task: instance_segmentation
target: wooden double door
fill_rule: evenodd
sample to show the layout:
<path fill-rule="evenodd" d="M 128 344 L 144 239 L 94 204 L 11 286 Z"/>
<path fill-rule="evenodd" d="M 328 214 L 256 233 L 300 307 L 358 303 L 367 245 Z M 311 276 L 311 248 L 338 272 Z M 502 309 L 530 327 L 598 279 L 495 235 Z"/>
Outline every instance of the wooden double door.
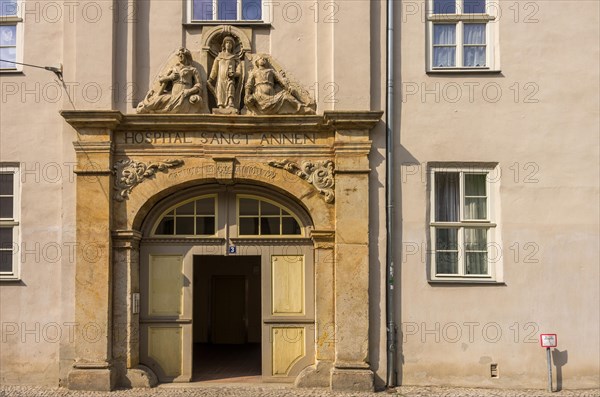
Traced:
<path fill-rule="evenodd" d="M 204 246 L 176 243 L 168 244 L 142 243 L 140 266 L 140 362 L 153 370 L 161 382 L 188 382 L 192 380 L 194 362 L 204 358 L 194 356 L 194 343 L 229 344 L 260 343 L 263 381 L 292 381 L 302 369 L 314 362 L 314 303 L 312 246 L 307 242 L 294 244 L 293 249 L 283 244 L 270 244 L 265 240 L 260 246 L 255 243 L 244 251 L 252 255 L 208 256 Z"/>

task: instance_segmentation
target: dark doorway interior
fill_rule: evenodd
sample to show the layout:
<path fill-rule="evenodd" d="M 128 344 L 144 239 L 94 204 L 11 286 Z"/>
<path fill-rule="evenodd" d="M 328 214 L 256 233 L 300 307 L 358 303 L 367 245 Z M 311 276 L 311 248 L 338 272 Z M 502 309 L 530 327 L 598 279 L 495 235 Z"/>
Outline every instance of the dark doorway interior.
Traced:
<path fill-rule="evenodd" d="M 260 381 L 261 369 L 261 289 L 260 256 L 194 256 L 194 298 L 193 331 L 194 342 L 193 381 L 249 382 Z"/>

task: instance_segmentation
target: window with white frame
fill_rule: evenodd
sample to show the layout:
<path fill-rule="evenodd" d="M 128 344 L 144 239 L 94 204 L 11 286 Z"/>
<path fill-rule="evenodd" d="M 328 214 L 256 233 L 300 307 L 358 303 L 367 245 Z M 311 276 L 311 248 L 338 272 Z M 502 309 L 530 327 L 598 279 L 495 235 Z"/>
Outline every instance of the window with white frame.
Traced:
<path fill-rule="evenodd" d="M 270 15 L 268 8 L 263 0 L 188 0 L 188 6 L 189 22 L 194 23 L 208 23 L 215 22 L 217 23 L 226 21 L 228 23 L 266 23 L 270 22 Z"/>
<path fill-rule="evenodd" d="M 19 210 L 20 206 L 19 189 L 19 167 L 0 165 L 0 279 L 19 279 L 18 252 L 17 246 L 19 239 Z"/>
<path fill-rule="evenodd" d="M 496 45 L 498 24 L 496 20 L 496 12 L 499 5 L 489 0 L 429 0 L 428 25 L 429 48 L 428 59 L 428 71 L 485 70 L 497 70 L 499 66 L 498 46 Z"/>
<path fill-rule="evenodd" d="M 18 15 L 18 2 L 15 0 L 0 0 L 0 72 L 5 71 L 20 71 L 22 67 L 14 62 L 22 62 L 22 49 L 21 40 L 22 20 Z"/>
<path fill-rule="evenodd" d="M 430 225 L 431 247 L 431 279 L 451 281 L 462 280 L 500 281 L 501 275 L 498 268 L 500 255 L 496 237 L 497 226 L 495 222 L 495 198 L 498 181 L 492 169 L 447 168 L 433 168 L 431 174 L 431 221 Z"/>

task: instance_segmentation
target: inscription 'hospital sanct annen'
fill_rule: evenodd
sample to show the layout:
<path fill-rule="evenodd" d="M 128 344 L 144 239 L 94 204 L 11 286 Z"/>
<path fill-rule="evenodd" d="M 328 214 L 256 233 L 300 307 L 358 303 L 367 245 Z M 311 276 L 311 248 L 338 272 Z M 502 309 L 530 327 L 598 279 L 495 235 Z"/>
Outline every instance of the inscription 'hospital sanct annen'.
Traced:
<path fill-rule="evenodd" d="M 213 133 L 203 132 L 199 133 L 181 132 L 124 132 L 124 143 L 140 145 L 147 144 L 192 144 L 215 145 L 254 145 L 258 146 L 312 144 L 317 144 L 316 133 L 268 133 L 260 134 L 238 133 Z"/>

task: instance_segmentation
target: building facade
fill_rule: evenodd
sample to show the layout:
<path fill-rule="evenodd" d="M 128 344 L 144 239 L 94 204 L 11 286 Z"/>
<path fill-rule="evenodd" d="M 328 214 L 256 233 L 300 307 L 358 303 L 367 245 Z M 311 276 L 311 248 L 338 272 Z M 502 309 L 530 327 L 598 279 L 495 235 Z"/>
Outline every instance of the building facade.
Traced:
<path fill-rule="evenodd" d="M 299 387 L 368 390 L 389 384 L 543 388 L 546 383 L 546 355 L 538 340 L 541 333 L 558 334 L 558 345 L 551 350 L 556 381 L 560 388 L 598 388 L 600 383 L 598 227 L 599 81 L 598 3 L 469 1 L 463 0 L 391 1 L 392 26 L 386 26 L 389 6 L 384 2 L 268 2 L 264 0 L 101 1 L 61 2 L 2 0 L 0 4 L 0 236 L 0 384 L 36 384 L 95 390 L 197 380 L 203 359 L 202 346 L 256 346 L 262 380 L 293 382 Z M 394 330 L 389 355 L 386 326 Z M 387 76 L 386 55 L 393 65 Z"/>

